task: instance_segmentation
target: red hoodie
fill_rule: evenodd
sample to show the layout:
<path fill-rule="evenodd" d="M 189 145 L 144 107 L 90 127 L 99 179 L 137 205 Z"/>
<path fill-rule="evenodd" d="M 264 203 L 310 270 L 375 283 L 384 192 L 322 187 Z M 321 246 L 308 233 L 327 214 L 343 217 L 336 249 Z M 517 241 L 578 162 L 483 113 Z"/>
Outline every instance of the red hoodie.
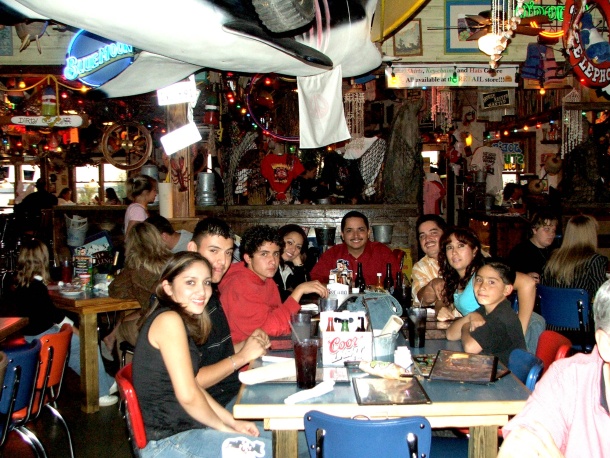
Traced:
<path fill-rule="evenodd" d="M 300 304 L 291 297 L 282 304 L 278 288 L 273 279 L 269 278 L 263 281 L 258 275 L 245 266 L 243 262 L 233 263 L 219 285 L 220 300 L 229 324 L 233 343 L 238 343 L 248 338 L 256 328 L 261 328 L 270 336 L 290 335 L 290 316 L 300 310 Z"/>

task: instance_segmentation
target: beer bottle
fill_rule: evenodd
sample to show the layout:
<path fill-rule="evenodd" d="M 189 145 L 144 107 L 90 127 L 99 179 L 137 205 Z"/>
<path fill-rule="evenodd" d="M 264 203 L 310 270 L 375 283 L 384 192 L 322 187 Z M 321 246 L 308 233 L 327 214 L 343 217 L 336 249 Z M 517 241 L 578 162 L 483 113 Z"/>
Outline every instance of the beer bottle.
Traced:
<path fill-rule="evenodd" d="M 356 332 L 365 332 L 364 323 L 364 317 L 361 316 L 357 318 L 359 318 L 360 324 L 356 330 Z"/>
<path fill-rule="evenodd" d="M 334 328 L 333 319 L 334 318 L 330 317 L 329 316 L 326 331 L 329 332 L 334 332 Z"/>
<path fill-rule="evenodd" d="M 349 320 L 345 319 L 341 321 L 343 322 L 342 323 L 341 332 L 349 332 Z"/>
<path fill-rule="evenodd" d="M 355 283 L 355 287 L 358 288 L 360 293 L 364 293 L 366 289 L 366 282 L 363 273 L 362 267 L 362 263 L 359 262 L 358 264 L 356 278 Z"/>
<path fill-rule="evenodd" d="M 382 274 L 381 273 L 377 273 L 377 279 L 376 290 L 379 291 L 383 290 Z"/>
<path fill-rule="evenodd" d="M 386 268 L 386 272 L 383 286 L 385 290 L 391 294 L 393 293 L 394 280 L 393 280 L 392 276 L 391 263 L 387 263 Z"/>

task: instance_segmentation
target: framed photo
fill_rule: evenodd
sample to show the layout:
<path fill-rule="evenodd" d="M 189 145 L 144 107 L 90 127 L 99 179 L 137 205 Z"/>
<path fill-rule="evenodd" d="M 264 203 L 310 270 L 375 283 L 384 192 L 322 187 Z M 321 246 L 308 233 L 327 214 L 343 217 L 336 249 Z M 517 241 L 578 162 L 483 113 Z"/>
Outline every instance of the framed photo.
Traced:
<path fill-rule="evenodd" d="M 445 0 L 445 53 L 480 53 L 477 40 L 468 41 L 467 39 L 478 30 L 471 27 L 477 23 L 465 17 L 468 15 L 477 15 L 482 11 L 490 9 L 490 5 L 489 1 L 479 0 Z"/>
<path fill-rule="evenodd" d="M 394 56 L 419 56 L 423 55 L 421 24 L 421 19 L 415 19 L 406 24 L 394 37 Z"/>

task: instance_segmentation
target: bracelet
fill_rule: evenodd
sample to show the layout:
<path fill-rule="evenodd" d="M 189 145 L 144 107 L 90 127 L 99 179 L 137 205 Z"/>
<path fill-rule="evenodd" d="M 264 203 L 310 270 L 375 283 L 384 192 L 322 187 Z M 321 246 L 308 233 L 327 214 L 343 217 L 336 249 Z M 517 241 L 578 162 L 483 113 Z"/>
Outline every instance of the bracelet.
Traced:
<path fill-rule="evenodd" d="M 238 368 L 234 360 L 232 355 L 230 356 L 228 356 L 228 360 L 229 358 L 233 365 L 233 370 L 234 372 L 238 370 Z"/>

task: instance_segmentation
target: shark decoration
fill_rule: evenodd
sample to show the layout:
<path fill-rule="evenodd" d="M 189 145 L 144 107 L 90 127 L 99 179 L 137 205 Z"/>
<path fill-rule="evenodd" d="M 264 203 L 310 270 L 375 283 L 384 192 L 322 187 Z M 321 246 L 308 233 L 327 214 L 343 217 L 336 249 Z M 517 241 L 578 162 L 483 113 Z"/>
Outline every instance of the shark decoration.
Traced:
<path fill-rule="evenodd" d="M 272 33 L 259 21 L 252 4 L 261 0 L 176 0 L 169 2 L 162 0 L 106 0 L 99 2 L 76 0 L 0 0 L 1 4 L 15 15 L 32 20 L 52 21 L 88 31 L 103 37 L 129 44 L 140 51 L 132 65 L 116 77 L 98 88 L 108 97 L 120 97 L 149 92 L 174 83 L 204 68 L 247 73 L 276 73 L 291 76 L 311 76 L 323 73 L 340 65 L 344 77 L 358 76 L 373 70 L 381 64 L 381 55 L 370 39 L 371 26 L 377 0 L 309 0 L 315 9 L 314 20 L 292 32 Z"/>

